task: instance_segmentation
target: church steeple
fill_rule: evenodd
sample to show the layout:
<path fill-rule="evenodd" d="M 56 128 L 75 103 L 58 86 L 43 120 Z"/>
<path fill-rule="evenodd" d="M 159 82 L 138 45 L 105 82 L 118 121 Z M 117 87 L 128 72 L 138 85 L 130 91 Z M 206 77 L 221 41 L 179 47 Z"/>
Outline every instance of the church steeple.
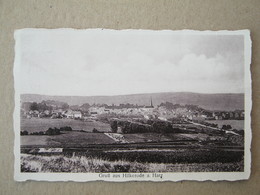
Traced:
<path fill-rule="evenodd" d="M 152 96 L 151 99 L 151 105 L 150 105 L 153 109 L 154 105 L 153 107 Z"/>
<path fill-rule="evenodd" d="M 149 106 L 145 106 L 145 108 L 154 108 L 152 100 L 152 98 L 150 98 L 150 105 Z"/>

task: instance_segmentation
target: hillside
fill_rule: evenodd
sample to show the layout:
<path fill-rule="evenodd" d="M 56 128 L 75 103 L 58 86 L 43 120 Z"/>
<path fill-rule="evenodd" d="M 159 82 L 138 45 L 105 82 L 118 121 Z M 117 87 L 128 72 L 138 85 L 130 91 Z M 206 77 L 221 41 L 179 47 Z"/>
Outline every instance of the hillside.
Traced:
<path fill-rule="evenodd" d="M 163 102 L 167 101 L 176 104 L 190 104 L 197 105 L 203 108 L 210 110 L 228 110 L 244 109 L 244 94 L 206 94 L 186 92 L 169 92 L 165 93 L 157 93 L 137 94 L 127 95 L 105 96 L 53 96 L 33 94 L 21 94 L 21 102 L 40 102 L 44 100 L 53 100 L 67 103 L 70 105 L 81 105 L 85 103 L 91 104 L 95 103 L 97 104 L 101 104 L 105 103 L 109 105 L 114 104 L 116 105 L 124 103 L 128 103 L 142 105 L 150 105 L 150 100 L 152 97 L 153 104 L 156 106 Z"/>

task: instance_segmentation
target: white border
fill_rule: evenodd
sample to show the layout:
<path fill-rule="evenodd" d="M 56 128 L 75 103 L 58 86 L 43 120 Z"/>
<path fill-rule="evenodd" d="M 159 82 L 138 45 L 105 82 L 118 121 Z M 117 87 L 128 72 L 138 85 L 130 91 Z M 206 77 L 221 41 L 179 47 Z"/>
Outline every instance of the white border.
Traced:
<path fill-rule="evenodd" d="M 99 177 L 99 173 L 21 173 L 20 170 L 20 101 L 20 82 L 19 84 L 20 76 L 20 46 L 21 42 L 19 34 L 28 31 L 68 31 L 93 31 L 97 33 L 101 32 L 101 29 L 85 29 L 80 30 L 63 28 L 61 29 L 38 29 L 28 28 L 26 29 L 16 30 L 14 34 L 15 42 L 15 57 L 13 73 L 14 75 L 15 101 L 15 106 L 13 115 L 15 140 L 14 143 L 14 153 L 15 157 L 14 166 L 14 180 L 19 181 L 33 180 L 42 181 L 75 181 L 79 182 L 92 181 L 112 181 L 116 182 L 135 181 L 170 181 L 193 180 L 201 181 L 210 180 L 214 181 L 223 180 L 232 181 L 249 179 L 251 166 L 251 141 L 252 137 L 251 128 L 251 116 L 252 100 L 251 77 L 250 67 L 251 61 L 251 46 L 250 31 L 248 30 L 229 31 L 225 30 L 221 31 L 204 31 L 182 30 L 177 31 L 167 30 L 160 30 L 160 33 L 165 34 L 184 34 L 215 35 L 244 35 L 244 66 L 245 103 L 245 155 L 244 172 L 199 172 L 193 173 L 189 172 L 167 173 L 163 173 L 163 178 L 157 178 L 147 177 L 150 173 L 142 173 L 146 178 L 105 178 Z M 142 32 L 155 33 L 159 31 L 147 30 L 129 30 L 119 30 L 125 32 L 138 33 Z M 102 31 L 106 31 L 106 33 L 112 33 L 118 30 L 102 29 Z M 114 173 L 122 176 L 123 173 Z"/>

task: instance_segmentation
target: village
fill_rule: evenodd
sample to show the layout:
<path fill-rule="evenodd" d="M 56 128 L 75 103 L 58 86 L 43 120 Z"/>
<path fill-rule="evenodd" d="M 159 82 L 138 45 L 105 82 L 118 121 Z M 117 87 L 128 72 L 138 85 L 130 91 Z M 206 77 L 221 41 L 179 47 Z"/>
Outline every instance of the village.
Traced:
<path fill-rule="evenodd" d="M 194 121 L 215 120 L 244 120 L 244 110 L 226 111 L 214 111 L 206 110 L 195 105 L 187 105 L 173 104 L 169 102 L 163 103 L 157 106 L 153 105 L 152 98 L 149 106 L 142 106 L 130 104 L 111 105 L 101 104 L 92 104 L 94 105 L 85 104 L 81 106 L 70 106 L 65 103 L 53 104 L 48 104 L 43 101 L 42 103 L 28 102 L 22 103 L 21 110 L 21 118 L 50 118 L 55 119 L 57 118 L 85 120 L 97 120 L 99 115 L 113 115 L 133 117 L 143 117 L 146 119 L 157 119 L 161 120 L 166 121 L 173 118 L 186 119 Z"/>

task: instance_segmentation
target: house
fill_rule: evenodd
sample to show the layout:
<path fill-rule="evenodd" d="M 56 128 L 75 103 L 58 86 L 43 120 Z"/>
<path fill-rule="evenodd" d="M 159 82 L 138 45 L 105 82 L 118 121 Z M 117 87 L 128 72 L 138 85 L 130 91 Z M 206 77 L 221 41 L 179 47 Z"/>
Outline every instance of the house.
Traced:
<path fill-rule="evenodd" d="M 82 118 L 82 113 L 79 111 L 74 111 L 70 109 L 66 111 L 65 111 L 64 115 L 67 117 L 65 118 L 78 119 Z"/>
<path fill-rule="evenodd" d="M 32 110 L 34 111 L 30 111 L 29 113 L 31 117 L 39 117 L 39 111 L 37 110 Z"/>
<path fill-rule="evenodd" d="M 234 117 L 234 113 L 232 112 L 229 113 L 230 119 L 233 119 Z"/>
<path fill-rule="evenodd" d="M 240 118 L 240 114 L 237 112 L 235 112 L 234 117 L 235 119 L 239 119 Z"/>
<path fill-rule="evenodd" d="M 70 108 L 69 110 L 65 111 L 64 115 L 65 115 L 66 118 L 73 118 L 73 112 Z"/>
<path fill-rule="evenodd" d="M 82 113 L 79 111 L 73 111 L 73 117 L 74 119 L 78 119 L 82 118 Z"/>
<path fill-rule="evenodd" d="M 220 112 L 215 112 L 214 111 L 213 116 L 215 119 L 216 120 L 222 120 L 223 118 L 222 113 Z"/>
<path fill-rule="evenodd" d="M 50 111 L 49 110 L 45 110 L 43 113 L 47 116 L 51 115 L 50 114 Z"/>
<path fill-rule="evenodd" d="M 244 111 L 240 113 L 242 114 L 240 116 L 243 121 L 244 119 Z"/>

